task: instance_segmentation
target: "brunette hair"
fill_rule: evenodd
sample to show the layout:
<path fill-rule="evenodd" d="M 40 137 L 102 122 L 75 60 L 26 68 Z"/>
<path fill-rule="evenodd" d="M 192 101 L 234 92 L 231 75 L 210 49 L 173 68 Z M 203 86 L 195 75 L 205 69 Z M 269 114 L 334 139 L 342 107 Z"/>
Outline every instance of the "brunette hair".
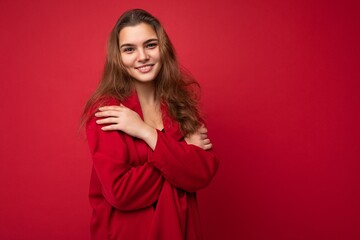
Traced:
<path fill-rule="evenodd" d="M 166 104 L 170 116 L 174 118 L 180 125 L 180 129 L 185 136 L 194 132 L 200 127 L 199 116 L 199 112 L 197 107 L 199 84 L 186 72 L 179 65 L 174 48 L 167 34 L 158 19 L 142 9 L 134 9 L 128 11 L 121 15 L 111 32 L 107 45 L 107 55 L 101 80 L 96 90 L 86 104 L 82 117 L 82 126 L 84 126 L 90 118 L 95 105 L 101 105 L 106 98 L 113 97 L 121 101 L 130 95 L 133 89 L 133 80 L 123 65 L 121 60 L 119 44 L 119 33 L 124 27 L 137 25 L 141 23 L 145 23 L 151 26 L 156 33 L 159 40 L 159 47 L 162 66 L 160 71 L 155 80 L 155 90 L 156 96 Z"/>

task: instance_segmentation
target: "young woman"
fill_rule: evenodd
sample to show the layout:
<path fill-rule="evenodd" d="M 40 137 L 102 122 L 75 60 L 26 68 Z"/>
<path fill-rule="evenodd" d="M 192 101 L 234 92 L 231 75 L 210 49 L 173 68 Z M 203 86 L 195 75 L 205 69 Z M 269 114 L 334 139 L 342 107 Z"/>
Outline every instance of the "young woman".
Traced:
<path fill-rule="evenodd" d="M 91 234 L 93 239 L 146 240 L 197 240 L 202 238 L 196 199 L 196 191 L 207 186 L 218 168 L 218 161 L 211 150 L 212 146 L 198 112 L 193 86 L 197 84 L 180 71 L 173 47 L 166 33 L 158 20 L 144 10 L 136 9 L 126 12 L 120 17 L 112 31 L 109 39 L 107 57 L 101 82 L 85 107 L 83 120 L 86 124 L 86 131 L 93 162 L 89 196 L 93 212 L 91 223 Z"/>

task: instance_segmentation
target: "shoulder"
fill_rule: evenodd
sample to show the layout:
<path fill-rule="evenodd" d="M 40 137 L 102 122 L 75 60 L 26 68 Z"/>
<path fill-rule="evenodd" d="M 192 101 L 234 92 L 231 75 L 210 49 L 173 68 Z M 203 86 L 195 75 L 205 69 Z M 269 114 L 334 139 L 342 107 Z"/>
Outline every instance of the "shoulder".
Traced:
<path fill-rule="evenodd" d="M 120 104 L 120 100 L 119 100 L 114 97 L 110 96 L 105 96 L 107 97 L 103 97 L 97 101 L 91 106 L 91 110 L 89 111 L 91 115 L 95 114 L 97 111 L 99 107 L 113 105 L 118 105 Z"/>
<path fill-rule="evenodd" d="M 99 107 L 113 105 L 119 105 L 120 103 L 120 101 L 114 97 L 110 96 L 105 96 L 107 97 L 103 97 L 92 104 L 88 110 L 86 115 L 87 117 L 86 126 L 93 125 L 96 119 L 94 115 L 98 111 Z"/>

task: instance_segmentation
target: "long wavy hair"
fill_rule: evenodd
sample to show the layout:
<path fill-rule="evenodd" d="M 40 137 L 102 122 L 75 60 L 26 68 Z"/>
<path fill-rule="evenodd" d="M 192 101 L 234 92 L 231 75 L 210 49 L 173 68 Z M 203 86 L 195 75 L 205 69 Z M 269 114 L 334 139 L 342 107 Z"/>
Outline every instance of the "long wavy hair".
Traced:
<path fill-rule="evenodd" d="M 128 73 L 121 60 L 119 44 L 119 33 L 124 27 L 137 25 L 141 23 L 145 23 L 151 26 L 156 33 L 159 40 L 159 47 L 162 66 L 160 71 L 155 80 L 155 91 L 156 97 L 162 100 L 163 104 L 167 105 L 169 115 L 177 121 L 184 136 L 195 132 L 200 126 L 198 106 L 198 102 L 199 84 L 179 65 L 174 48 L 167 34 L 158 19 L 142 9 L 134 9 L 128 11 L 121 15 L 111 32 L 107 45 L 107 56 L 101 80 L 97 88 L 88 101 L 82 115 L 81 125 L 84 126 L 90 118 L 93 112 L 94 107 L 101 105 L 108 97 L 113 97 L 121 101 L 130 95 L 134 88 L 134 81 Z"/>

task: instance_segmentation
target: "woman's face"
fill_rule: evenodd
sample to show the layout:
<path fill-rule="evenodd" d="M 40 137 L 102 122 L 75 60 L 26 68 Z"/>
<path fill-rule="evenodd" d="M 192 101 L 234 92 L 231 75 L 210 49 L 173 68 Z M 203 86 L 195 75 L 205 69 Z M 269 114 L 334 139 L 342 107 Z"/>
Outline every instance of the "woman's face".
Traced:
<path fill-rule="evenodd" d="M 125 27 L 120 31 L 119 36 L 120 54 L 123 64 L 126 68 L 131 77 L 140 82 L 150 82 L 154 80 L 158 74 L 161 68 L 161 61 L 159 47 L 159 43 L 158 38 L 156 33 L 150 25 L 143 23 L 137 24 L 139 25 Z"/>

